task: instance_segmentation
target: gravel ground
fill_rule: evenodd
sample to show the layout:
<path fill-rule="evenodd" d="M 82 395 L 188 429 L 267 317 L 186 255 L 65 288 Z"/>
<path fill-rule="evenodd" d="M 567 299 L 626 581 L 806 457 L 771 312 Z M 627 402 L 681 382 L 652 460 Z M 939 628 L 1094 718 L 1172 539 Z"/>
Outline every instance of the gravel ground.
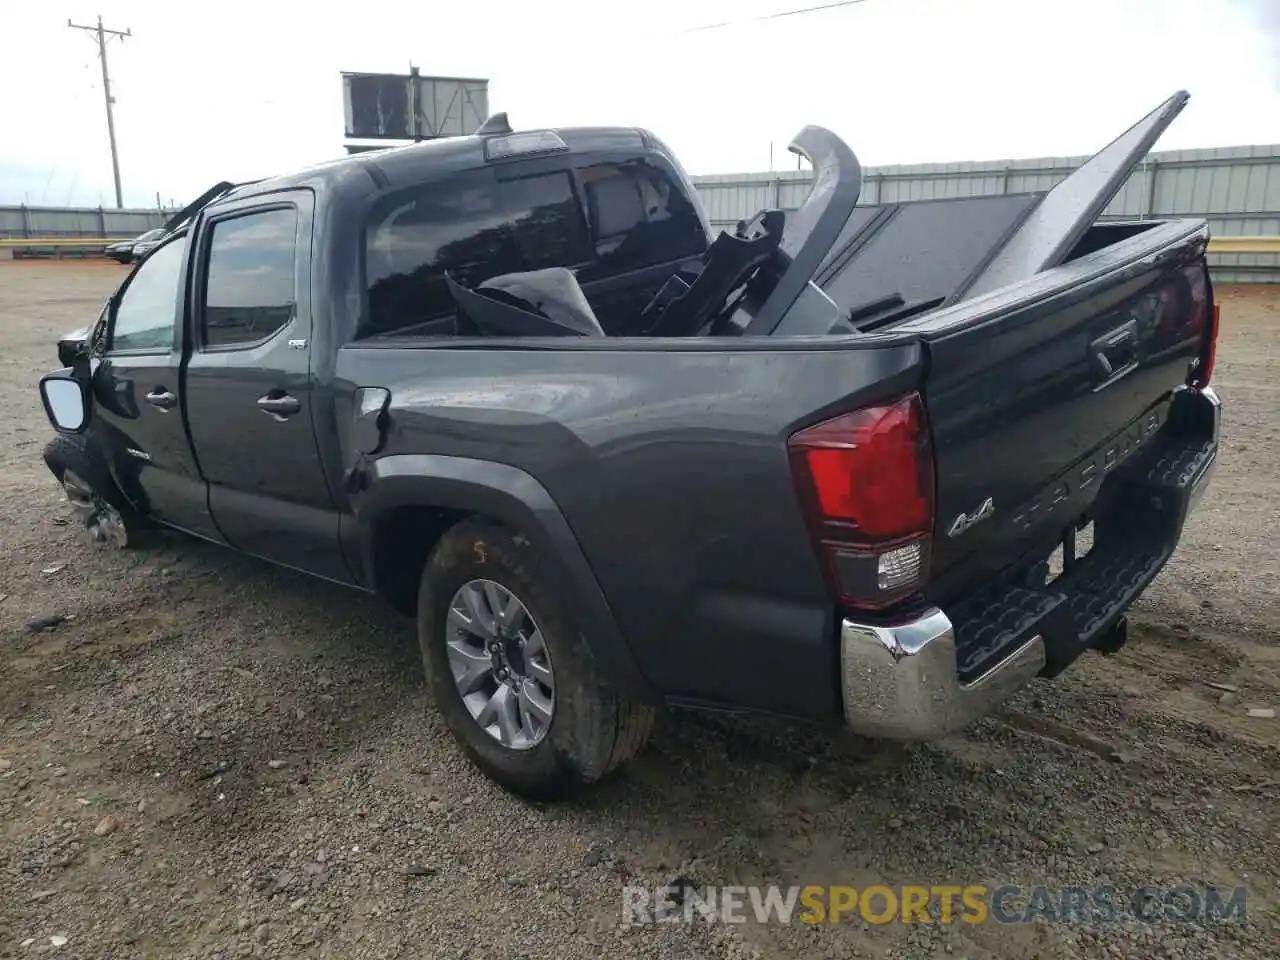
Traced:
<path fill-rule="evenodd" d="M 1225 289 L 1218 387 L 1228 405 L 1222 467 L 1177 556 L 1136 608 L 1130 645 L 1111 659 L 1090 655 L 1058 681 L 1036 683 L 997 715 L 942 743 L 866 752 L 841 739 L 764 723 L 669 715 L 635 764 L 583 803 L 556 807 L 527 805 L 504 794 L 468 767 L 429 708 L 409 624 L 369 600 L 178 537 L 142 554 L 88 549 L 39 458 L 48 430 L 34 384 L 53 365 L 55 335 L 89 320 L 123 270 L 106 264 L 0 264 L 0 496 L 4 559 L 0 567 L 0 957 L 492 957 L 962 957 L 966 958 L 1189 957 L 1275 958 L 1279 953 L 1280 722 L 1248 711 L 1280 707 L 1280 524 L 1280 290 Z M 620 924 L 623 883 L 664 884 L 679 876 L 695 884 L 1041 884 L 1052 886 L 1215 884 L 1249 889 L 1244 924 L 960 924 L 940 925 Z M 29 631 L 28 621 L 57 614 L 70 618 L 50 630 Z"/>

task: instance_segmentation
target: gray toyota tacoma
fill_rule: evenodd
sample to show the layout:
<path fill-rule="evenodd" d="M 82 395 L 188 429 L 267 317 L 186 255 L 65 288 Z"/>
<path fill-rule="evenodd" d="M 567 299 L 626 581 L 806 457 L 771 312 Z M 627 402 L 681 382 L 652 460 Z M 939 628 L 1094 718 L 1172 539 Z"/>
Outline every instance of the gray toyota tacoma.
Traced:
<path fill-rule="evenodd" d="M 1218 455 L 1219 401 L 1210 385 L 1217 329 L 1203 220 L 1101 220 L 1106 205 L 1188 98 L 1179 92 L 1046 193 L 860 205 L 861 167 L 849 148 L 826 129 L 806 127 L 792 145 L 814 168 L 812 191 L 798 211 L 768 210 L 714 237 L 686 173 L 661 139 L 634 127 L 516 131 L 498 114 L 473 135 L 353 156 L 290 175 L 212 189 L 128 275 L 92 326 L 58 343 L 61 368 L 40 382 L 54 437 L 43 456 L 94 539 L 128 547 L 159 524 L 383 598 L 415 619 L 434 704 L 473 761 L 505 787 L 533 797 L 560 796 L 597 781 L 640 750 L 662 705 L 752 711 L 843 727 L 874 738 L 928 739 L 971 723 L 1032 678 L 1056 676 L 1085 651 L 1115 652 L 1126 640 L 1126 610 L 1167 562 Z"/>

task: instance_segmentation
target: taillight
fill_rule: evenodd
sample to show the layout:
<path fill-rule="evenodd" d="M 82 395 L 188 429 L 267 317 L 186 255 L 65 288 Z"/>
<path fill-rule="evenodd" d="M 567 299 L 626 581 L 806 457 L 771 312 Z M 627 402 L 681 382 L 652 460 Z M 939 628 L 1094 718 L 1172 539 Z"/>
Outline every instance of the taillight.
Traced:
<path fill-rule="evenodd" d="M 1213 374 L 1216 361 L 1216 349 L 1219 332 L 1219 305 L 1215 303 L 1211 309 L 1209 328 L 1206 335 L 1206 341 L 1193 380 L 1193 385 L 1197 387 L 1204 387 L 1209 385 Z"/>
<path fill-rule="evenodd" d="M 1202 335 L 1200 354 L 1191 365 L 1188 375 L 1189 384 L 1200 389 L 1210 384 L 1216 360 L 1216 348 L 1219 331 L 1219 305 L 1213 302 L 1212 292 L 1205 268 L 1201 265 L 1187 268 L 1186 274 L 1189 284 L 1188 325 L 1190 329 Z"/>
<path fill-rule="evenodd" d="M 891 404 L 866 408 L 802 429 L 788 440 L 788 451 L 797 488 L 809 527 L 831 589 L 844 604 L 876 610 L 922 589 L 928 576 L 930 536 L 934 514 L 933 459 L 922 400 L 913 393 Z"/>

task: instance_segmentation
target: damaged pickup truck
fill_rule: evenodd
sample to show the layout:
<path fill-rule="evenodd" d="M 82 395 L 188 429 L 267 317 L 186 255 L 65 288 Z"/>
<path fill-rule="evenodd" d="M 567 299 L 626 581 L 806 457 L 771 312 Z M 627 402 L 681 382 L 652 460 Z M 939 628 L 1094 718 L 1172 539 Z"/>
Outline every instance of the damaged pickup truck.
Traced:
<path fill-rule="evenodd" d="M 812 192 L 796 212 L 769 210 L 714 238 L 688 178 L 664 143 L 632 127 L 515 131 L 497 114 L 474 135 L 361 154 L 287 176 L 219 189 L 130 274 L 91 329 L 58 345 L 62 369 L 40 381 L 46 412 L 57 430 L 44 459 L 96 539 L 128 545 L 157 523 L 381 597 L 415 619 L 434 703 L 469 756 L 498 783 L 532 797 L 560 796 L 596 781 L 640 750 L 661 705 L 752 711 L 836 725 L 876 738 L 928 739 L 969 724 L 1033 678 L 1055 676 L 1086 651 L 1114 652 L 1126 641 L 1126 610 L 1168 561 L 1218 455 L 1219 402 L 1211 386 L 1218 318 L 1205 260 L 1207 225 L 1198 220 L 1105 221 L 1103 210 L 1188 97 L 1178 93 L 1048 192 L 858 206 L 862 171 L 851 149 L 826 129 L 807 127 L 792 145 L 814 168 Z"/>

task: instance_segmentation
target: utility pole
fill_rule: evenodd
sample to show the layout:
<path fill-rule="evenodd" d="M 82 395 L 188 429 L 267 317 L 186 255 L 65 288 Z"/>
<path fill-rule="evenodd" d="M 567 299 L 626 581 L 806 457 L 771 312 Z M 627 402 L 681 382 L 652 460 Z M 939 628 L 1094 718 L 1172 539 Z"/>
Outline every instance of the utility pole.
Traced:
<path fill-rule="evenodd" d="M 87 31 L 96 35 L 101 65 L 105 104 L 117 209 L 123 209 L 121 182 L 114 125 L 113 108 L 114 99 L 111 94 L 107 54 L 107 44 L 109 37 L 117 37 L 122 40 L 131 36 L 131 28 L 121 31 L 105 28 L 100 15 L 96 26 L 76 25 L 68 18 L 68 27 Z"/>

